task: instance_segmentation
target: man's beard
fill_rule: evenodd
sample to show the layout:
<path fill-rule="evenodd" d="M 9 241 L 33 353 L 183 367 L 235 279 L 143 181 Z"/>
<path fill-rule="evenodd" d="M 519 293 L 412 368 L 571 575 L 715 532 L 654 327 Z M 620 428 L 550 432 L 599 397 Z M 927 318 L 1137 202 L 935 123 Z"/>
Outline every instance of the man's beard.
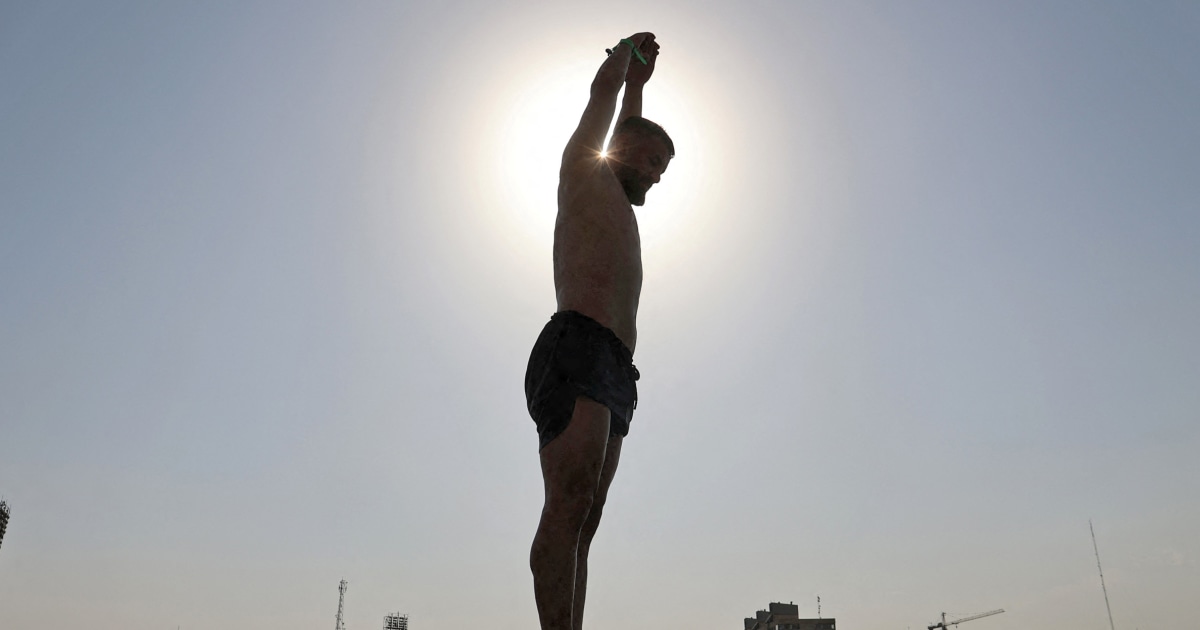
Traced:
<path fill-rule="evenodd" d="M 637 172 L 621 164 L 617 176 L 631 205 L 636 206 L 644 206 L 646 190 L 642 187 Z"/>

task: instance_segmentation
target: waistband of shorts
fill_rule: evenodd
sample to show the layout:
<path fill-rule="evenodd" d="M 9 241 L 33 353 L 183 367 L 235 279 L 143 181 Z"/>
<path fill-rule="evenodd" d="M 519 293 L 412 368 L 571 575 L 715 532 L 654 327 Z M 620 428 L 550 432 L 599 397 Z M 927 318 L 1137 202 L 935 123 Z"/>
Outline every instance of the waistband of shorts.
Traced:
<path fill-rule="evenodd" d="M 571 310 L 565 310 L 553 313 L 551 320 L 557 321 L 566 320 L 579 323 L 602 332 L 606 339 L 617 351 L 626 365 L 632 367 L 632 352 L 613 331 L 594 319 L 577 311 Z"/>

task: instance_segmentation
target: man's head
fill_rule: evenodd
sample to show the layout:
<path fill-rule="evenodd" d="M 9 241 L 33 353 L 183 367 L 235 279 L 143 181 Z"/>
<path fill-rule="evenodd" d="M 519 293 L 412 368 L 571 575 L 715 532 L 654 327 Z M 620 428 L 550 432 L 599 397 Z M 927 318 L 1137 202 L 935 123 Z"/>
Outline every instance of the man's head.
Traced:
<path fill-rule="evenodd" d="M 658 182 L 674 153 L 674 145 L 667 133 L 657 124 L 641 117 L 629 117 L 622 121 L 615 129 L 607 151 L 607 160 L 632 205 L 642 206 L 645 201 L 645 194 L 652 185 Z"/>

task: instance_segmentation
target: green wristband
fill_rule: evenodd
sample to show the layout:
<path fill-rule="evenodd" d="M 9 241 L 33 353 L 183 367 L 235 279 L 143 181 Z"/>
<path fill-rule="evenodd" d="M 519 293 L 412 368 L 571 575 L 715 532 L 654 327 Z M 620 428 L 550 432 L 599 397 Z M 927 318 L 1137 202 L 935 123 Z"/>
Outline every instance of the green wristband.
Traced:
<path fill-rule="evenodd" d="M 643 65 L 647 65 L 648 63 L 646 59 L 631 40 L 626 38 L 627 39 L 623 39 L 618 43 L 623 43 L 628 44 L 631 48 L 633 53 L 637 58 Z"/>

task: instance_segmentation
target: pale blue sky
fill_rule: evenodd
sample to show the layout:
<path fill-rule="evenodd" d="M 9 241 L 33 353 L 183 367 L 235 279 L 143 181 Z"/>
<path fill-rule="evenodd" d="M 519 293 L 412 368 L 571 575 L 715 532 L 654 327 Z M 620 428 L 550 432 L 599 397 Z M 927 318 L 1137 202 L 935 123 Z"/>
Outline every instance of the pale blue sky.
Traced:
<path fill-rule="evenodd" d="M 943 612 L 1009 611 L 963 628 L 1087 630 L 1108 624 L 1086 522 L 1094 518 L 1117 628 L 1190 628 L 1200 578 L 1200 72 L 1200 4 L 1165 2 L 874 2 L 450 3 L 0 3 L 0 490 L 14 512 L 0 555 L 0 626 L 7 628 L 329 628 L 346 578 L 348 629 L 376 628 L 390 611 L 409 612 L 415 630 L 536 627 L 526 556 L 541 502 L 535 430 L 525 411 L 521 382 L 530 347 L 555 305 L 549 265 L 554 170 L 605 47 L 638 30 L 654 30 L 663 50 L 644 110 L 675 136 L 679 156 L 640 210 L 646 265 L 638 350 L 641 400 L 593 555 L 588 628 L 733 628 L 770 601 L 794 601 L 814 616 L 816 595 L 844 630 L 922 628 Z"/>

